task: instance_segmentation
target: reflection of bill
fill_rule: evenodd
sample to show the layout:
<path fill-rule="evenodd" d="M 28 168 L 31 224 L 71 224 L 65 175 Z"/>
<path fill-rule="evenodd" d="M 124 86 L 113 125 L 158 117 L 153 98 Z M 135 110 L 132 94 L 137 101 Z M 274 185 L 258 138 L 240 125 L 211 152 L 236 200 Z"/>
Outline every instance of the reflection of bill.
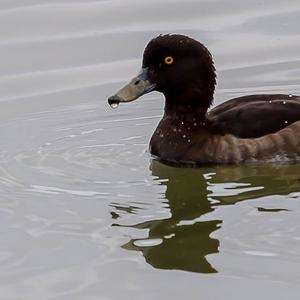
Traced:
<path fill-rule="evenodd" d="M 272 194 L 288 194 L 294 191 L 299 191 L 300 183 L 299 166 L 292 165 L 272 166 L 231 166 L 216 168 L 190 169 L 169 167 L 153 160 L 152 167 L 152 174 L 157 177 L 161 184 L 166 186 L 165 197 L 168 201 L 171 217 L 163 220 L 152 220 L 134 225 L 129 227 L 149 230 L 148 245 L 141 243 L 139 239 L 133 239 L 126 243 L 123 248 L 142 252 L 147 262 L 155 268 L 166 269 L 173 269 L 204 273 L 213 273 L 218 271 L 209 262 L 209 254 L 219 253 L 219 241 L 212 237 L 212 233 L 221 227 L 222 220 L 203 220 L 202 216 L 214 210 L 216 206 L 236 203 L 243 200 L 256 198 Z M 229 182 L 239 184 L 246 184 L 244 189 L 234 189 L 230 192 L 222 193 L 222 186 Z M 204 174 L 214 173 L 213 180 Z M 257 209 L 262 212 L 262 207 Z"/>

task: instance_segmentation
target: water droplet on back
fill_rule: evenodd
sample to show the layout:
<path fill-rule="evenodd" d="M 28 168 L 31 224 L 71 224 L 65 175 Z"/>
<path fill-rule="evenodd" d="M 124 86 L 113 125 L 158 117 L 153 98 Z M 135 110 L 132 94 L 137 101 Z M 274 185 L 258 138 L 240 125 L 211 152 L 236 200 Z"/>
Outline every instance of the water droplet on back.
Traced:
<path fill-rule="evenodd" d="M 291 98 L 293 97 L 293 94 L 289 94 L 288 97 Z"/>

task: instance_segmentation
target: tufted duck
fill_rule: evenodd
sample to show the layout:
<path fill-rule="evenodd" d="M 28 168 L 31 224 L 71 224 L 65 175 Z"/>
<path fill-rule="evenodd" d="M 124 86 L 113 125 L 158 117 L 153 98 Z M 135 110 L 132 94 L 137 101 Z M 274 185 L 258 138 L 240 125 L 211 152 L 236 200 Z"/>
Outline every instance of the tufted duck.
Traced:
<path fill-rule="evenodd" d="M 107 100 L 111 106 L 117 105 L 121 102 L 130 102 L 154 90 L 163 93 L 165 97 L 165 105 L 164 114 L 150 141 L 150 152 L 160 160 L 168 163 L 184 165 L 199 165 L 209 163 L 217 164 L 228 163 L 241 163 L 255 161 L 270 161 L 279 159 L 296 160 L 300 155 L 300 96 L 277 94 L 251 95 L 232 99 L 207 112 L 212 103 L 216 80 L 215 70 L 211 54 L 204 45 L 197 41 L 184 35 L 174 34 L 171 35 L 161 35 L 151 40 L 145 48 L 141 72 L 113 96 Z"/>

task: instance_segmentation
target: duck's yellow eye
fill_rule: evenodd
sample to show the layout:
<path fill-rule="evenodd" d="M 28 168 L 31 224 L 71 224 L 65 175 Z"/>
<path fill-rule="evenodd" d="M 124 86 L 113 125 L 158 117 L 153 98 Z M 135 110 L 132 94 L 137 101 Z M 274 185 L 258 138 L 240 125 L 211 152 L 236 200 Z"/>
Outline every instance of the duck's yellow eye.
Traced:
<path fill-rule="evenodd" d="M 170 65 L 174 62 L 174 61 L 173 57 L 169 56 L 167 56 L 167 58 L 166 56 L 164 60 L 165 64 Z"/>

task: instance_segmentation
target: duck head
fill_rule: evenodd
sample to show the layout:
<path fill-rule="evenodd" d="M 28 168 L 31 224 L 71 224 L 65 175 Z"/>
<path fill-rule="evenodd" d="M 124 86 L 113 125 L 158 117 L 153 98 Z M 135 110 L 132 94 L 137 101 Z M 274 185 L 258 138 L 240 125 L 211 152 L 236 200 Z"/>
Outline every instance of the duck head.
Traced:
<path fill-rule="evenodd" d="M 136 100 L 141 96 L 152 91 L 157 91 L 163 93 L 166 99 L 165 106 L 165 114 L 170 115 L 183 115 L 189 112 L 198 113 L 205 113 L 212 102 L 216 81 L 215 70 L 211 54 L 204 45 L 197 41 L 186 36 L 177 34 L 170 35 L 161 35 L 151 40 L 144 50 L 142 68 L 139 74 L 113 96 L 107 100 L 111 106 L 124 102 L 130 102 Z"/>

